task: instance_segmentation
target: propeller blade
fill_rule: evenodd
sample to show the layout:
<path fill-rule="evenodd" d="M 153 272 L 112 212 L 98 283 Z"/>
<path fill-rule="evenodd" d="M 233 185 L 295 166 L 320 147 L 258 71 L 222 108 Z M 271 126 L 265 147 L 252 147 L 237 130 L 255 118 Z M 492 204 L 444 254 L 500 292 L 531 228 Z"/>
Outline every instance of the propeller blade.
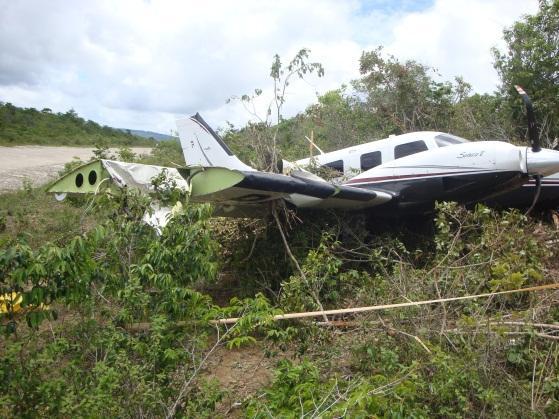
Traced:
<path fill-rule="evenodd" d="M 533 152 L 539 152 L 541 149 L 536 123 L 533 107 L 531 100 L 527 94 L 521 86 L 515 85 L 515 89 L 522 98 L 526 108 L 528 127 L 528 132 Z"/>
<path fill-rule="evenodd" d="M 537 175 L 535 176 L 536 184 L 536 189 L 533 201 L 531 205 L 525 213 L 525 215 L 529 215 L 531 212 L 535 207 L 538 201 L 540 195 L 542 184 L 542 177 L 541 175 Z"/>

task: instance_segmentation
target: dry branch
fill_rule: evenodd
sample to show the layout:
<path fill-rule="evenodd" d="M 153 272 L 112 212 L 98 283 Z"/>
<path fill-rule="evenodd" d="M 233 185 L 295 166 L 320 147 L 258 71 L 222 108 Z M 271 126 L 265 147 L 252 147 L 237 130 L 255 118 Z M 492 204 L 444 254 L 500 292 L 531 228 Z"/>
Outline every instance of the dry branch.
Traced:
<path fill-rule="evenodd" d="M 429 300 L 371 306 L 306 312 L 278 314 L 272 317 L 274 321 L 290 319 L 297 319 L 315 317 L 324 317 L 328 315 L 343 314 L 350 314 L 417 306 L 481 298 L 518 293 L 531 292 L 553 289 L 559 289 L 559 283 L 553 283 L 534 287 L 480 294 Z M 516 321 L 489 321 L 489 325 L 523 326 L 559 330 L 559 324 L 535 323 Z M 339 327 L 348 327 L 361 326 L 358 322 L 340 320 L 336 321 L 317 322 L 318 325 L 329 325 Z M 149 330 L 151 323 L 137 323 L 125 326 L 126 330 L 138 332 Z M 242 318 L 240 317 L 210 320 L 208 324 L 219 325 L 234 324 Z M 175 326 L 183 326 L 195 323 L 194 321 L 176 321 Z M 483 324 L 479 322 L 478 326 Z M 545 335 L 549 336 L 556 337 L 551 335 Z"/>
<path fill-rule="evenodd" d="M 399 308 L 410 307 L 432 304 L 438 304 L 446 302 L 466 300 L 525 292 L 531 292 L 559 288 L 559 283 L 554 283 L 540 286 L 488 293 L 447 298 L 401 303 L 351 308 L 315 311 L 309 312 L 289 313 L 276 315 L 271 318 L 275 321 L 290 319 L 296 319 L 314 317 L 323 317 L 329 315 L 357 313 Z M 236 318 L 230 318 L 211 321 L 212 324 L 235 324 L 240 318 Z"/>

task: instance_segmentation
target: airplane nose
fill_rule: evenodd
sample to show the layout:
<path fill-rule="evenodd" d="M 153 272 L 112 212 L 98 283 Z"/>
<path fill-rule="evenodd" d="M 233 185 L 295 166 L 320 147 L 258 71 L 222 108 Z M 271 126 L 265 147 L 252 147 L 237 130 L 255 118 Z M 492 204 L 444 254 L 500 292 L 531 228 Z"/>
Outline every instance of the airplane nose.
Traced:
<path fill-rule="evenodd" d="M 528 174 L 533 175 L 549 176 L 550 175 L 559 172 L 559 151 L 547 149 L 542 149 L 538 152 L 533 152 L 530 148 L 526 148 L 526 162 Z"/>

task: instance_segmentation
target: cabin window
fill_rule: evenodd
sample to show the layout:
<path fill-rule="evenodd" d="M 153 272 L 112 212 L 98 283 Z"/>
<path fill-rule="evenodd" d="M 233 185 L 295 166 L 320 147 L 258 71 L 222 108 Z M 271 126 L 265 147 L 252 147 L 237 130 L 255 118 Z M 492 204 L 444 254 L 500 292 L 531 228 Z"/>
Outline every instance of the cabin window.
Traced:
<path fill-rule="evenodd" d="M 460 137 L 455 136 L 448 134 L 441 134 L 436 136 L 435 135 L 435 140 L 438 147 L 446 147 L 444 146 L 459 144 L 467 142 L 468 141 Z"/>
<path fill-rule="evenodd" d="M 366 153 L 362 155 L 361 154 L 360 160 L 361 170 L 365 171 L 382 164 L 382 158 L 381 153 L 380 151 L 376 151 L 374 152 Z"/>
<path fill-rule="evenodd" d="M 395 146 L 394 151 L 394 158 L 397 159 L 404 157 L 424 151 L 428 150 L 428 149 L 424 141 L 415 141 L 408 143 L 402 144 Z"/>
<path fill-rule="evenodd" d="M 326 163 L 322 166 L 333 170 L 339 171 L 337 172 L 343 173 L 344 171 L 344 165 L 343 160 L 337 160 L 335 161 L 327 163 Z"/>

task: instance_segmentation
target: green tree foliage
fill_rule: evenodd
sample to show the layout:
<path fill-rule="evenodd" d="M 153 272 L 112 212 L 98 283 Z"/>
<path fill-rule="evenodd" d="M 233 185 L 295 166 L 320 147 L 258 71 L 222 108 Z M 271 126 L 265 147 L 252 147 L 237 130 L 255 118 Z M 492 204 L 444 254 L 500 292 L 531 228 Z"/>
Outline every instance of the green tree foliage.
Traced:
<path fill-rule="evenodd" d="M 229 137 L 233 142 L 233 149 L 236 142 L 241 142 L 243 150 L 247 150 L 247 142 L 250 146 L 250 154 L 245 156 L 241 152 L 241 157 L 245 157 L 255 167 L 262 170 L 277 172 L 281 158 L 278 154 L 278 134 L 283 118 L 283 108 L 287 98 L 286 93 L 293 79 L 302 79 L 314 73 L 319 77 L 324 76 L 324 68 L 319 62 L 308 62 L 310 50 L 303 48 L 284 66 L 278 54 L 274 56 L 270 72 L 273 83 L 273 93 L 268 106 L 265 111 L 265 115 L 258 115 L 254 103 L 263 93 L 262 89 L 256 88 L 253 94 L 246 94 L 239 97 L 234 97 L 230 99 L 239 99 L 257 122 L 249 122 L 243 130 L 242 135 L 230 135 Z"/>
<path fill-rule="evenodd" d="M 512 121 L 517 123 L 516 128 L 520 136 L 524 136 L 525 126 L 522 122 L 522 103 L 514 89 L 514 85 L 520 85 L 526 90 L 533 100 L 543 139 L 550 143 L 555 139 L 559 138 L 559 107 L 557 103 L 559 95 L 559 0 L 540 0 L 539 11 L 534 15 L 525 17 L 504 31 L 504 39 L 507 44 L 507 48 L 504 52 L 494 49 L 495 67 L 498 71 L 502 81 L 501 90 L 506 99 L 512 115 Z"/>
<path fill-rule="evenodd" d="M 454 104 L 449 131 L 454 134 L 469 139 L 478 140 L 499 140 L 514 141 L 518 139 L 517 135 L 512 126 L 506 103 L 500 95 L 488 94 L 476 94 L 466 97 Z M 524 119 L 520 118 L 519 124 L 525 126 Z"/>
<path fill-rule="evenodd" d="M 211 383 L 197 382 L 205 389 L 202 397 L 195 388 L 189 388 L 193 400 L 182 398 L 180 390 L 196 370 L 196 357 L 205 350 L 208 328 L 206 318 L 219 316 L 210 298 L 195 290 L 215 280 L 217 245 L 206 226 L 210 211 L 208 206 L 187 206 L 162 230 L 160 237 L 140 220 L 149 205 L 144 197 L 127 194 L 107 201 L 102 197 L 104 210 L 113 214 L 109 221 L 61 245 L 48 243 L 35 250 L 22 243 L 7 245 L 0 250 L 0 295 L 18 293 L 23 299 L 21 312 L 9 304 L 0 319 L 3 331 L 0 369 L 3 391 L 0 400 L 0 416 L 68 416 L 89 417 L 141 415 L 160 416 L 167 414 L 171 401 L 181 398 L 178 412 L 200 413 L 215 404 L 221 395 Z M 126 324 L 148 321 L 150 333 L 133 334 L 126 331 Z M 55 322 L 59 312 L 73 311 L 73 318 L 62 325 Z M 173 324 L 180 319 L 186 319 L 193 324 L 177 330 Z M 45 321 L 50 322 L 51 332 L 47 338 L 40 333 Z M 24 319 L 33 331 L 26 331 Z"/>
<path fill-rule="evenodd" d="M 106 126 L 102 126 L 92 121 L 83 119 L 72 109 L 65 113 L 53 113 L 48 107 L 40 111 L 33 108 L 20 108 L 8 103 L 0 103 L 0 145 L 40 144 L 49 145 L 91 145 L 101 142 L 111 146 L 152 146 L 154 141 L 135 136 L 127 132 Z"/>
<path fill-rule="evenodd" d="M 558 354 L 554 341 L 535 337 L 533 329 L 521 332 L 499 324 L 503 315 L 510 312 L 529 323 L 532 315 L 542 316 L 539 320 L 552 323 L 559 319 L 559 311 L 543 309 L 545 297 L 518 295 L 382 312 L 360 316 L 354 327 L 344 332 L 317 330 L 300 331 L 299 349 L 304 351 L 305 358 L 299 362 L 281 361 L 277 367 L 274 380 L 262 396 L 254 397 L 248 402 L 247 411 L 249 417 L 313 417 L 423 417 L 506 416 L 512 407 L 520 417 L 557 415 L 559 407 L 559 365 L 546 352 Z M 302 264 L 309 283 L 293 277 L 282 286 L 282 304 L 291 309 L 316 309 L 311 293 L 314 288 L 326 307 L 358 306 L 429 299 L 542 284 L 545 267 L 553 260 L 554 249 L 541 243 L 557 234 L 536 225 L 518 212 L 498 213 L 482 206 L 471 211 L 446 203 L 438 206 L 433 245 L 411 247 L 381 238 L 368 244 L 324 237 L 320 244 L 309 251 Z M 537 386 L 534 382 L 536 376 L 544 385 Z M 530 233 L 539 229 L 539 237 Z"/>
<path fill-rule="evenodd" d="M 392 134 L 399 134 L 420 130 L 433 130 L 449 132 L 474 140 L 504 139 L 517 141 L 518 135 L 514 127 L 526 125 L 522 115 L 511 115 L 507 104 L 501 95 L 472 94 L 471 86 L 459 76 L 453 82 L 440 82 L 434 69 L 414 61 L 402 62 L 396 58 L 382 53 L 382 47 L 363 53 L 360 62 L 361 77 L 352 82 L 352 90 L 345 86 L 318 97 L 317 103 L 308 107 L 305 111 L 289 119 L 281 118 L 273 128 L 275 143 L 268 142 L 268 148 L 274 145 L 282 157 L 291 161 L 319 153 L 314 149 L 310 149 L 305 137 L 313 137 L 313 141 L 324 151 L 330 151 L 377 139 L 385 138 Z M 224 136 L 243 160 L 255 164 L 256 147 L 245 147 L 270 132 L 270 127 L 263 122 L 249 125 L 241 130 L 228 129 Z M 515 123 L 511 122 L 512 117 L 519 118 Z M 244 100 L 249 101 L 254 98 L 246 96 Z"/>
<path fill-rule="evenodd" d="M 289 160 L 293 160 L 318 154 L 317 150 L 310 147 L 305 137 L 312 137 L 313 141 L 324 151 L 331 151 L 352 145 L 370 141 L 372 137 L 380 138 L 381 134 L 376 132 L 374 119 L 368 114 L 366 109 L 355 96 L 349 94 L 347 86 L 343 86 L 339 89 L 327 92 L 317 98 L 317 103 L 308 107 L 305 111 L 292 118 L 282 120 L 278 127 L 278 145 L 281 156 Z"/>
<path fill-rule="evenodd" d="M 109 220 L 76 237 L 34 249 L 16 240 L 5 242 L 0 253 L 1 293 L 17 291 L 24 296 L 24 314 L 11 311 L 2 316 L 0 415 L 9 416 L 89 417 L 94 416 L 218 416 L 227 390 L 200 373 L 217 345 L 241 352 L 249 345 L 266 345 L 268 354 L 283 353 L 273 381 L 239 407 L 248 417 L 317 415 L 322 417 L 357 416 L 504 416 L 512 407 L 519 416 L 556 416 L 559 411 L 557 345 L 530 325 L 559 321 L 554 294 L 506 296 L 360 315 L 347 320 L 357 325 L 344 331 L 294 322 L 273 322 L 271 316 L 290 310 L 359 306 L 445 297 L 545 283 L 556 258 L 556 231 L 515 211 L 499 213 L 481 206 L 470 212 L 454 204 L 439 204 L 433 237 L 403 245 L 403 235 L 391 232 L 371 236 L 348 222 L 335 223 L 335 218 L 317 219 L 287 235 L 305 276 L 291 269 L 276 232 L 262 233 L 250 258 L 256 280 L 240 274 L 249 297 L 236 296 L 223 307 L 216 307 L 204 290 L 216 282 L 218 259 L 223 272 L 239 262 L 232 254 L 246 259 L 254 236 L 229 228 L 209 228 L 209 207 L 188 205 L 159 235 L 139 221 L 149 204 L 141 195 L 101 197 L 102 205 L 92 207 Z M 238 324 L 217 330 L 207 320 L 228 317 L 240 317 Z M 274 291 L 266 281 L 268 271 L 283 279 Z M 510 319 L 529 325 L 521 328 L 501 323 Z"/>
<path fill-rule="evenodd" d="M 369 141 L 372 133 L 374 133 L 374 120 L 367 114 L 367 110 L 362 106 L 354 96 L 348 94 L 346 85 L 339 89 L 328 92 L 318 98 L 318 103 L 309 107 L 306 111 L 307 118 L 313 124 L 307 131 L 306 136 L 311 128 L 319 146 L 325 150 L 329 151 L 342 148 L 352 144 L 357 144 Z M 314 149 L 313 154 L 318 153 Z"/>
<path fill-rule="evenodd" d="M 358 92 L 366 96 L 364 102 L 370 116 L 374 118 L 378 129 L 384 136 L 418 130 L 448 130 L 448 123 L 452 106 L 456 99 L 455 92 L 459 87 L 447 82 L 435 82 L 430 74 L 434 71 L 428 67 L 413 61 L 407 61 L 402 63 L 392 56 L 385 58 L 381 55 L 382 48 L 363 53 L 360 60 L 360 72 L 362 76 L 354 85 Z"/>

